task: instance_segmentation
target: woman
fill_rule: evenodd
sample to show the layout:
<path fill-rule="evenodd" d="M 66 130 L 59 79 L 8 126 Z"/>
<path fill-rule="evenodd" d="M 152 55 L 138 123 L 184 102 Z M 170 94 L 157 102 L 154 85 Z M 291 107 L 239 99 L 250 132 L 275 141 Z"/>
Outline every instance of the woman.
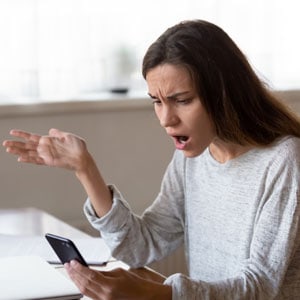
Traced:
<path fill-rule="evenodd" d="M 222 29 L 205 21 L 197 20 L 183 22 L 170 28 L 151 45 L 144 58 L 143 71 L 159 122 L 174 141 L 176 150 L 163 179 L 161 190 L 153 204 L 139 218 L 132 213 L 116 187 L 106 185 L 82 138 L 52 128 L 47 137 L 13 129 L 10 134 L 25 141 L 4 141 L 8 153 L 17 154 L 19 161 L 66 168 L 73 170 L 89 196 L 84 208 L 87 217 L 93 226 L 99 230 L 111 249 L 114 257 L 124 261 L 135 268 L 163 258 L 184 243 L 189 275 L 174 274 L 161 283 L 143 279 L 125 270 L 117 270 L 111 273 L 100 273 L 84 267 L 75 262 L 65 265 L 69 275 L 85 295 L 97 299 L 296 299 L 300 293 L 299 204 L 300 160 L 300 121 L 272 96 L 260 81 L 239 49 Z"/>

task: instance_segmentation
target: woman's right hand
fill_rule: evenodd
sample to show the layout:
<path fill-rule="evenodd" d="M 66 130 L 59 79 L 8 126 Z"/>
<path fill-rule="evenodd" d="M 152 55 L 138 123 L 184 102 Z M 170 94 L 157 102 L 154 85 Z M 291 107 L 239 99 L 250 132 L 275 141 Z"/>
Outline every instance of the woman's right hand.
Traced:
<path fill-rule="evenodd" d="M 7 152 L 18 156 L 18 161 L 23 162 L 64 168 L 78 172 L 84 170 L 88 161 L 91 159 L 87 149 L 85 141 L 81 138 L 71 133 L 64 132 L 57 129 L 49 129 L 49 135 L 39 135 L 20 130 L 12 129 L 9 134 L 22 140 L 5 140 L 3 144 Z"/>
<path fill-rule="evenodd" d="M 49 135 L 39 135 L 20 130 L 13 129 L 9 132 L 13 136 L 22 140 L 5 140 L 3 144 L 7 152 L 18 156 L 18 161 L 22 162 L 63 168 L 74 171 L 77 177 L 83 186 L 92 204 L 97 215 L 100 217 L 104 215 L 111 209 L 112 203 L 112 196 L 110 191 L 102 177 L 92 157 L 88 151 L 85 142 L 82 138 L 71 133 L 61 131 L 57 129 L 49 129 Z"/>

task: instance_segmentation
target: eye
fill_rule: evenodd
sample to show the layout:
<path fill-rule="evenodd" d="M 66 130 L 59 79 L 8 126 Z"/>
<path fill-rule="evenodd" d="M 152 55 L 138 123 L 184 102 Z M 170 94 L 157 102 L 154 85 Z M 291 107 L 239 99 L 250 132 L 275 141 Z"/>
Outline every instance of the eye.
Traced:
<path fill-rule="evenodd" d="M 182 105 L 186 105 L 190 103 L 191 101 L 191 99 L 177 99 L 176 102 L 176 104 Z"/>
<path fill-rule="evenodd" d="M 161 101 L 157 99 L 156 99 L 151 102 L 155 105 L 160 105 L 161 103 Z"/>

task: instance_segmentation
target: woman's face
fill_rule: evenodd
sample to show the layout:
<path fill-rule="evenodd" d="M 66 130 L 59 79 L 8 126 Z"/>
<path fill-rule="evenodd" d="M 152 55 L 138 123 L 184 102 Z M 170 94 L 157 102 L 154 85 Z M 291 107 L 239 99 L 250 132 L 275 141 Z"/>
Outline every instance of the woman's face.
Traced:
<path fill-rule="evenodd" d="M 186 68 L 169 64 L 162 64 L 150 70 L 147 74 L 146 78 L 149 94 L 153 100 L 155 112 L 159 120 L 162 127 L 164 127 L 167 133 L 174 141 L 176 148 L 183 151 L 186 157 L 194 157 L 202 153 L 209 145 L 215 137 L 215 132 L 213 124 L 210 119 L 200 100 L 190 75 Z"/>

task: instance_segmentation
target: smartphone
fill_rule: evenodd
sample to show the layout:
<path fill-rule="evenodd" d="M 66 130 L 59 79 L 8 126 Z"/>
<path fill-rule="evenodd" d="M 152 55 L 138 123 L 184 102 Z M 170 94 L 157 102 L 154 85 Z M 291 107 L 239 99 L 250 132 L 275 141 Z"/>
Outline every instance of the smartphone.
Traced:
<path fill-rule="evenodd" d="M 46 233 L 45 237 L 53 249 L 60 260 L 62 264 L 69 262 L 72 260 L 76 260 L 80 263 L 85 266 L 89 266 L 88 265 L 76 246 L 70 239 L 56 235 L 48 233 Z"/>

